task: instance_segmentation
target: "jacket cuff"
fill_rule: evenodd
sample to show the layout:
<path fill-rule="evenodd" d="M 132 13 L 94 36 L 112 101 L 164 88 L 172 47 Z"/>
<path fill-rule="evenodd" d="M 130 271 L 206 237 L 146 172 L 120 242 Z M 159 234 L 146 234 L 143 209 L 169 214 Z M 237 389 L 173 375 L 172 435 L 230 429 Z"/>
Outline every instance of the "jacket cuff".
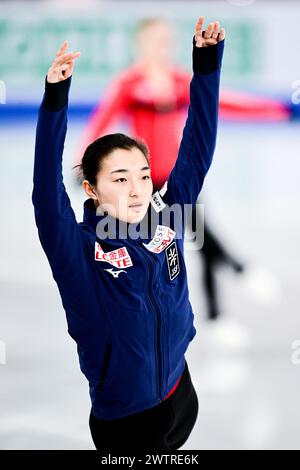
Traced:
<path fill-rule="evenodd" d="M 68 101 L 69 88 L 70 88 L 72 76 L 65 80 L 55 83 L 48 83 L 46 75 L 45 82 L 45 90 L 44 97 L 43 101 L 44 107 L 51 111 L 57 112 L 67 105 Z"/>
<path fill-rule="evenodd" d="M 193 71 L 203 75 L 211 73 L 221 68 L 224 45 L 225 40 L 220 41 L 215 45 L 200 48 L 196 46 L 195 36 L 193 36 L 193 51 L 192 55 L 193 67 Z M 203 31 L 201 36 L 204 36 L 205 31 Z"/>

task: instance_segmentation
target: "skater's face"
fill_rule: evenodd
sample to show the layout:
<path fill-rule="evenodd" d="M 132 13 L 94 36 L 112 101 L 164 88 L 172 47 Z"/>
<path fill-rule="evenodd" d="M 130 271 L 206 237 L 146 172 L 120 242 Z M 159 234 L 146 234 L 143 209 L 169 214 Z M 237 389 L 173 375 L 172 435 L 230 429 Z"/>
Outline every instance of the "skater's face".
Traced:
<path fill-rule="evenodd" d="M 171 26 L 167 22 L 161 21 L 157 21 L 150 24 L 140 31 L 138 35 L 138 39 L 137 44 L 138 48 L 138 52 L 141 58 L 146 61 L 152 61 L 163 64 L 170 61 L 172 58 L 172 54 L 173 32 Z"/>
<path fill-rule="evenodd" d="M 116 149 L 103 159 L 100 170 L 97 175 L 97 184 L 91 187 L 86 180 L 82 183 L 87 194 L 94 199 L 96 206 L 110 215 L 128 223 L 136 223 L 141 221 L 146 214 L 150 201 L 153 189 L 149 165 L 143 153 L 138 148 L 134 147 L 129 150 L 121 149 Z"/>

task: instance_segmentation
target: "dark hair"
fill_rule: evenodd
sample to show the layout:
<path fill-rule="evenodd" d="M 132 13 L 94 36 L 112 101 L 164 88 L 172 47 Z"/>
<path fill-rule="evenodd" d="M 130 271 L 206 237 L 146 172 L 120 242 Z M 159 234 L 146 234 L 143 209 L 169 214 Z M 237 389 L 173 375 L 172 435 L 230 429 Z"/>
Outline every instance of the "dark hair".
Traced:
<path fill-rule="evenodd" d="M 106 157 L 116 149 L 121 149 L 130 150 L 134 147 L 139 149 L 145 157 L 150 168 L 149 149 L 146 143 L 141 139 L 135 139 L 121 133 L 115 133 L 103 136 L 97 139 L 87 147 L 82 158 L 81 164 L 76 165 L 72 168 L 79 168 L 79 172 L 82 179 L 87 179 L 90 184 L 96 184 L 96 177 L 101 168 L 102 163 L 105 157 Z"/>

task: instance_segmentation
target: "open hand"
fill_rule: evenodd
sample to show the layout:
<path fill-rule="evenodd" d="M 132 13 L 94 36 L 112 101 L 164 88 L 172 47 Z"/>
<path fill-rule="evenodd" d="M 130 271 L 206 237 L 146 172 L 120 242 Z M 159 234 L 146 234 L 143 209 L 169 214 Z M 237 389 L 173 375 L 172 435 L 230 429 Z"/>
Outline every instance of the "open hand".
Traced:
<path fill-rule="evenodd" d="M 202 30 L 204 22 L 204 17 L 200 16 L 196 24 L 195 33 L 196 47 L 207 47 L 212 45 L 216 45 L 220 41 L 224 40 L 225 36 L 225 29 L 222 27 L 220 31 L 220 25 L 218 21 L 209 24 L 205 31 L 204 36 L 202 36 Z"/>
<path fill-rule="evenodd" d="M 66 51 L 68 47 L 68 42 L 64 41 L 62 45 L 58 50 L 56 54 L 56 58 L 54 60 L 50 68 L 48 69 L 47 80 L 50 83 L 56 83 L 65 80 L 71 76 L 73 72 L 75 60 L 80 56 L 80 52 L 74 52 L 76 53 L 71 52 L 67 53 Z"/>

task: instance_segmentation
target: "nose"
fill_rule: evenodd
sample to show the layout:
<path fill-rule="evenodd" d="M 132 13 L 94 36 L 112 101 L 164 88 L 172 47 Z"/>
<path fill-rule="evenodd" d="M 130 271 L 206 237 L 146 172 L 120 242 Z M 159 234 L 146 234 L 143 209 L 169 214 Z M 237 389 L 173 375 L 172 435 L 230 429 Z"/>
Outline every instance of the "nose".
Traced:
<path fill-rule="evenodd" d="M 133 181 L 131 185 L 131 186 L 129 194 L 132 197 L 139 197 L 141 195 L 141 191 L 142 192 L 140 183 L 137 181 Z"/>

